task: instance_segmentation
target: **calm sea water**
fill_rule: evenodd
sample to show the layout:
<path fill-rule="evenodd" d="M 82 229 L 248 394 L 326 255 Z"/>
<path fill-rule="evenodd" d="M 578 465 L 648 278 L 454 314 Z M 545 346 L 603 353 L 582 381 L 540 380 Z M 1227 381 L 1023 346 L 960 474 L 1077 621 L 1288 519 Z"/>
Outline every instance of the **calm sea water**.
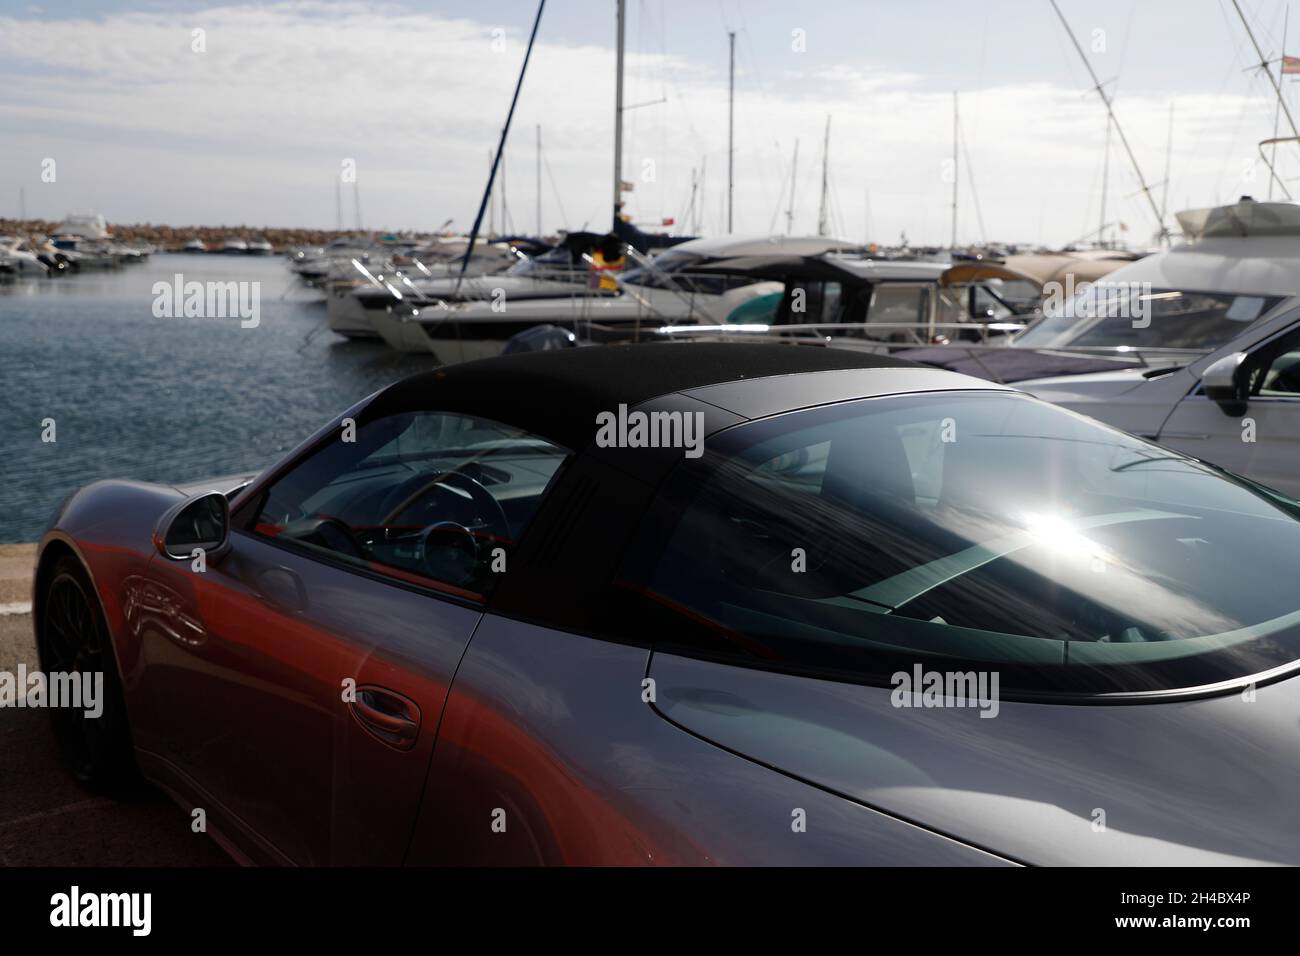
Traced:
<path fill-rule="evenodd" d="M 264 467 L 355 401 L 397 378 L 433 367 L 433 357 L 399 355 L 381 344 L 348 343 L 327 332 L 323 304 L 295 286 L 282 257 L 156 254 L 144 264 L 115 271 L 0 284 L 0 543 L 36 540 L 59 501 L 78 486 L 109 476 L 170 483 Z M 258 328 L 241 328 L 238 318 L 155 318 L 153 284 L 178 272 L 188 281 L 260 281 L 261 317 Z M 56 442 L 42 442 L 42 420 L 54 418 Z"/>

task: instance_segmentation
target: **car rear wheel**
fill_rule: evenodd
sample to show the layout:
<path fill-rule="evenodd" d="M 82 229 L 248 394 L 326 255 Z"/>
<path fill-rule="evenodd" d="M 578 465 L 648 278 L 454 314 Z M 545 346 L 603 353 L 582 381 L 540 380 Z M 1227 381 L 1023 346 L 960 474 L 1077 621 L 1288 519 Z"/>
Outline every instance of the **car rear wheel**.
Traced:
<path fill-rule="evenodd" d="M 71 773 L 88 789 L 117 796 L 131 796 L 142 783 L 135 761 L 120 679 L 108 631 L 87 573 L 76 559 L 67 555 L 56 563 L 44 595 L 38 632 L 41 667 L 47 678 L 47 695 L 51 674 L 93 675 L 102 674 L 102 692 L 94 704 L 103 708 L 96 716 L 87 716 L 87 711 L 96 712 L 84 698 L 80 707 L 61 706 L 49 708 L 54 733 L 65 763 Z"/>

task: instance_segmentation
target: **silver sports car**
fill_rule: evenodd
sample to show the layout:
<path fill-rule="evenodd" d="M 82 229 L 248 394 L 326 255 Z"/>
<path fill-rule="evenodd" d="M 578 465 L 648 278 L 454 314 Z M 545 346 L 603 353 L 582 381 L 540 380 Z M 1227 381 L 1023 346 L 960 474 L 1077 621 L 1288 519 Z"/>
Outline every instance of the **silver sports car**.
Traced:
<path fill-rule="evenodd" d="M 678 344 L 560 350 L 467 363 L 404 380 L 355 405 L 260 476 L 177 488 L 118 481 L 91 484 L 63 504 L 40 546 L 34 605 L 44 671 L 104 675 L 103 711 L 52 710 L 69 768 L 90 787 L 118 791 L 142 776 L 206 817 L 209 831 L 239 860 L 304 864 L 1300 864 L 1300 505 L 1256 484 L 989 382 L 882 357 L 799 346 Z"/>

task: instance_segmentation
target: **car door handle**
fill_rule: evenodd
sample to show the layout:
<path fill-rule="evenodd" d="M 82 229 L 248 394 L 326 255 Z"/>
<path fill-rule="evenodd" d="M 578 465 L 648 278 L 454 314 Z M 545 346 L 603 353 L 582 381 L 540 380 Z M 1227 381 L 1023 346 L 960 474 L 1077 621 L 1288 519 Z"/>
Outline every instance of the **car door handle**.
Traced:
<path fill-rule="evenodd" d="M 356 699 L 350 703 L 351 712 L 363 728 L 382 742 L 401 750 L 407 750 L 414 746 L 420 726 L 420 712 L 418 706 L 408 698 L 383 688 L 372 686 L 362 686 L 357 689 Z"/>

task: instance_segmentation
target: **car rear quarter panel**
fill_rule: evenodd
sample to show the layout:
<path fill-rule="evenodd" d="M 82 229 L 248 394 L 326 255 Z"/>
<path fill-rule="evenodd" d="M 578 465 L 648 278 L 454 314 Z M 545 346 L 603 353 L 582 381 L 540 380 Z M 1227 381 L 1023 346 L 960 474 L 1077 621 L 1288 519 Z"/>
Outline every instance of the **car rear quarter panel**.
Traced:
<path fill-rule="evenodd" d="M 870 805 L 1027 863 L 1047 865 L 1221 865 L 1300 863 L 1300 771 L 1295 758 L 1300 742 L 1300 677 L 1257 687 L 1253 699 L 1240 693 L 1180 701 L 1091 705 L 1002 701 L 993 718 L 972 707 L 894 707 L 891 688 L 836 682 L 656 653 L 649 673 L 657 680 L 659 708 L 674 721 L 719 744 Z"/>
<path fill-rule="evenodd" d="M 803 864 L 1005 865 L 1007 861 L 832 794 L 724 750 L 667 722 L 642 698 L 649 654 L 645 648 L 605 642 L 490 615 L 481 623 L 457 675 L 443 718 L 409 863 L 503 865 Z M 807 829 L 794 826 L 801 810 Z"/>

